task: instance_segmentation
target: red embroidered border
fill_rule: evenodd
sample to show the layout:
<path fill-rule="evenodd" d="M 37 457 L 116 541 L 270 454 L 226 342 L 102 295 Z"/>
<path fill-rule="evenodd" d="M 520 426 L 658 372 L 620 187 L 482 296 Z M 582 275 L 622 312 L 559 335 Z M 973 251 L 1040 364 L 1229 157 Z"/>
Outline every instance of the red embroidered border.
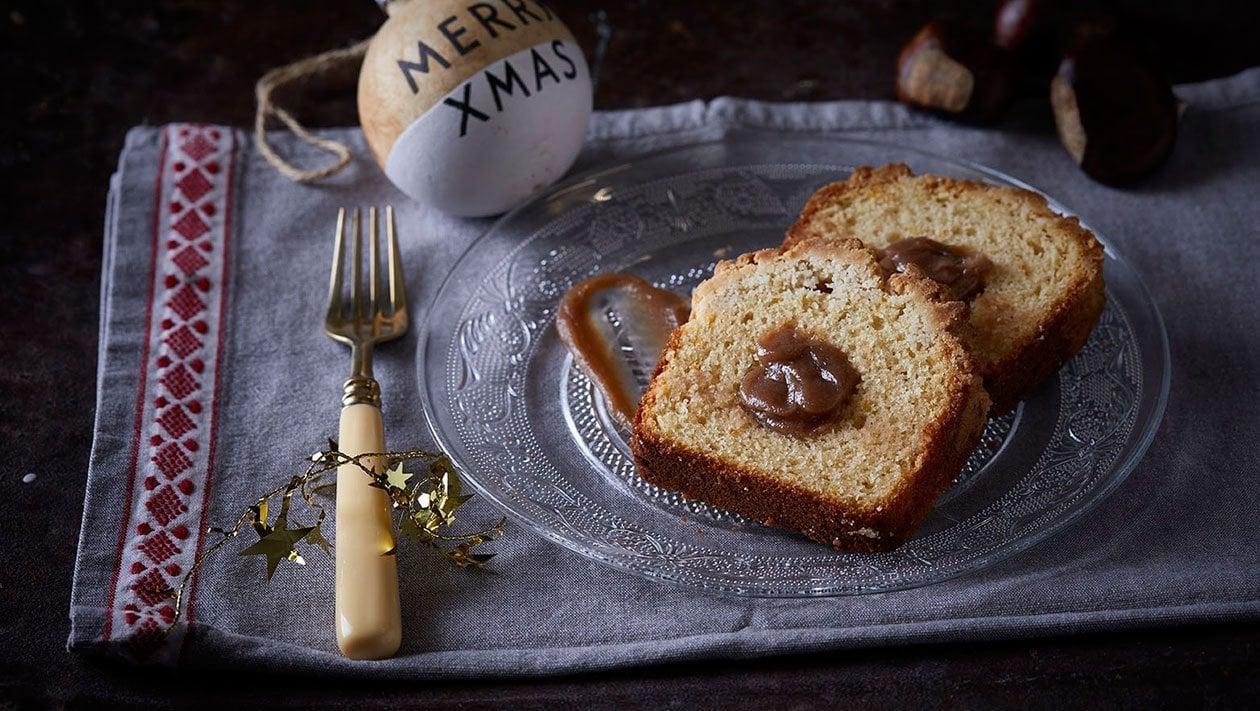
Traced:
<path fill-rule="evenodd" d="M 224 338 L 231 188 L 235 167 L 235 135 L 227 128 L 174 124 L 164 130 L 155 194 L 155 217 L 146 312 L 146 336 L 142 347 L 130 475 L 103 640 L 124 639 L 126 652 L 140 660 L 177 653 L 183 633 L 165 634 L 175 611 L 169 595 L 200 552 L 212 472 L 217 421 L 217 395 Z"/>
<path fill-rule="evenodd" d="M 230 134 L 229 159 L 226 180 L 227 189 L 224 198 L 221 258 L 224 264 L 221 277 L 223 285 L 227 283 L 231 241 L 227 237 L 231 234 L 232 198 L 231 187 L 234 183 L 235 169 L 235 136 Z M 201 557 L 204 545 L 204 533 L 208 526 L 209 506 L 213 477 L 208 475 L 204 481 L 199 532 L 194 560 Z M 217 448 L 218 407 L 213 407 L 210 416 L 209 445 L 207 456 L 207 471 L 213 473 Z M 215 360 L 216 364 L 222 363 L 226 320 L 227 299 L 225 292 L 220 299 L 218 319 L 220 324 Z M 193 574 L 186 605 L 186 621 L 191 625 L 195 618 L 195 604 L 199 571 Z M 213 384 L 215 394 L 220 391 L 222 368 L 216 366 Z"/>

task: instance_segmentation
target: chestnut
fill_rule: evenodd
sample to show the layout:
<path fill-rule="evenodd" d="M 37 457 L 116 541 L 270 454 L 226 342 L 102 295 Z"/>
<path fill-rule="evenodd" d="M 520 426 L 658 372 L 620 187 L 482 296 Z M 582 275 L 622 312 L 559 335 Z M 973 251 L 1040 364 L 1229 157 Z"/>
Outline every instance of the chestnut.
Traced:
<path fill-rule="evenodd" d="M 1178 104 L 1167 81 L 1135 50 L 1113 39 L 1092 38 L 1081 42 L 1064 56 L 1050 87 L 1051 102 L 1059 136 L 1067 151 L 1086 173 L 1099 182 L 1115 185 L 1132 182 L 1148 175 L 1164 163 L 1172 152 L 1178 125 Z"/>
<path fill-rule="evenodd" d="M 905 103 L 959 117 L 984 121 L 994 118 L 1008 107 L 1014 95 L 1017 71 L 1010 53 L 994 45 L 980 33 L 960 26 L 932 21 L 920 30 L 901 50 L 898 60 L 895 88 L 897 98 Z"/>
<path fill-rule="evenodd" d="M 992 40 L 995 45 L 1014 54 L 1028 74 L 1035 76 L 1039 81 L 1029 82 L 1044 88 L 1044 81 L 1053 75 L 1058 63 L 1059 52 L 1055 42 L 1062 19 L 1063 7 L 1051 0 L 1003 0 L 999 4 L 994 16 Z"/>
<path fill-rule="evenodd" d="M 993 43 L 999 47 L 1012 51 L 1017 51 L 1044 40 L 1050 32 L 1050 11 L 1042 0 L 1005 0 L 999 4 L 994 20 Z"/>

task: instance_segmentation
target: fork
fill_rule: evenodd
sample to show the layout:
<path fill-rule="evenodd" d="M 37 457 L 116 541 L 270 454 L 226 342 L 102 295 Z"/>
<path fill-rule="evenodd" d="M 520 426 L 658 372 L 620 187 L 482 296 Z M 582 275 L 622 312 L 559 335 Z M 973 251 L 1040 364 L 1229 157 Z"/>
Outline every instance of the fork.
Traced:
<path fill-rule="evenodd" d="M 367 299 L 363 299 L 361 211 L 356 207 L 352 214 L 353 236 L 348 304 L 343 293 L 347 209 L 339 209 L 325 326 L 328 336 L 351 347 L 351 377 L 344 383 L 338 447 L 347 455 L 385 452 L 385 445 L 379 386 L 372 375 L 373 346 L 400 337 L 407 329 L 408 319 L 401 261 L 396 237 L 392 206 L 385 209 L 388 243 L 388 287 L 378 277 L 378 241 L 377 209 L 369 209 Z M 336 638 L 343 655 L 352 659 L 383 659 L 395 654 L 401 639 L 401 621 L 397 571 L 389 499 L 383 490 L 370 486 L 371 480 L 353 463 L 338 468 L 336 503 Z M 374 456 L 360 461 L 378 472 L 385 462 Z"/>

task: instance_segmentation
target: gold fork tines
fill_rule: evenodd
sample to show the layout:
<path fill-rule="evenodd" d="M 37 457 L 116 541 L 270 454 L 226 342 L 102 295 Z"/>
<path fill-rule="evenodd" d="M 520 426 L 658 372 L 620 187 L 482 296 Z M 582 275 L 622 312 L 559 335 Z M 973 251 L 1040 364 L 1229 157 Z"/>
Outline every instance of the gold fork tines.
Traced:
<path fill-rule="evenodd" d="M 404 279 L 398 246 L 392 207 L 386 207 L 388 301 L 381 299 L 381 280 L 378 276 L 378 249 L 379 235 L 376 207 L 368 209 L 368 299 L 363 300 L 361 210 L 355 207 L 352 216 L 353 236 L 349 303 L 347 308 L 343 284 L 345 244 L 346 209 L 339 209 L 325 325 L 327 335 L 352 347 L 351 375 L 344 385 L 343 404 L 347 405 L 364 402 L 379 406 L 379 389 L 372 376 L 372 357 L 374 345 L 398 338 L 406 332 L 408 324 Z"/>
<path fill-rule="evenodd" d="M 368 210 L 368 258 L 366 300 L 361 263 L 363 237 L 361 211 L 355 207 L 351 218 L 353 238 L 348 304 L 344 293 L 346 209 L 338 211 L 334 251 L 325 321 L 326 334 L 351 347 L 351 375 L 343 387 L 339 449 L 350 456 L 385 452 L 380 389 L 372 373 L 373 346 L 401 337 L 409 326 L 402 269 L 392 208 L 386 207 L 388 286 L 383 285 L 379 272 L 377 209 L 373 207 Z M 336 516 L 336 635 L 340 649 L 351 659 L 382 659 L 394 654 L 401 640 L 401 621 L 395 556 L 389 554 L 394 547 L 389 500 L 384 491 L 370 486 L 371 480 L 355 465 L 345 465 L 338 469 Z M 364 465 L 377 470 L 385 465 L 377 456 L 362 460 Z"/>

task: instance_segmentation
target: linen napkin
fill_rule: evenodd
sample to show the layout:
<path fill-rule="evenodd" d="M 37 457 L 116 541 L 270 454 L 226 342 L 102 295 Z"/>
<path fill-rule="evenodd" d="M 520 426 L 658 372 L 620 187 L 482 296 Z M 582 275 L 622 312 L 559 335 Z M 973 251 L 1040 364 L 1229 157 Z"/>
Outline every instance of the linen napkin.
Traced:
<path fill-rule="evenodd" d="M 877 139 L 988 165 L 1043 189 L 1107 236 L 1146 281 L 1165 316 L 1171 345 L 1172 387 L 1165 417 L 1152 447 L 1128 480 L 1095 511 L 1040 544 L 983 571 L 915 590 L 814 600 L 727 597 L 633 577 L 558 547 L 511 522 L 488 571 L 461 570 L 419 546 L 399 549 L 405 638 L 396 658 L 378 662 L 350 662 L 337 653 L 332 630 L 332 561 L 312 553 L 303 569 L 285 563 L 268 584 L 259 558 L 236 556 L 238 545 L 207 559 L 188 593 L 185 620 L 166 634 L 173 610 L 158 590 L 175 585 L 213 538 L 207 525 L 229 526 L 257 496 L 305 469 L 304 459 L 334 435 L 348 353 L 323 335 L 320 317 L 337 205 L 395 204 L 413 307 L 420 313 L 460 254 L 491 222 L 444 217 L 407 201 L 374 166 L 358 129 L 327 130 L 324 135 L 349 143 L 357 156 L 347 170 L 318 185 L 293 184 L 267 164 L 241 129 L 188 124 L 137 128 L 129 132 L 109 194 L 103 267 L 97 412 L 71 609 L 70 648 L 161 664 L 408 678 L 543 675 L 704 658 L 732 658 L 862 646 L 1025 637 L 1260 617 L 1260 455 L 1256 443 L 1260 422 L 1260 301 L 1254 271 L 1260 255 L 1260 68 L 1230 78 L 1176 88 L 1188 105 L 1173 158 L 1155 177 L 1129 190 L 1102 187 L 1077 170 L 1042 117 L 1018 115 L 998 129 L 959 126 L 882 102 L 776 104 L 730 99 L 594 114 L 578 170 L 747 128 Z M 423 424 L 415 366 L 418 329 L 376 353 L 376 374 L 382 385 L 390 448 L 433 447 Z M 460 511 L 465 520 L 493 522 L 499 513 L 476 499 Z M 290 135 L 272 138 L 290 156 L 305 150 Z"/>

